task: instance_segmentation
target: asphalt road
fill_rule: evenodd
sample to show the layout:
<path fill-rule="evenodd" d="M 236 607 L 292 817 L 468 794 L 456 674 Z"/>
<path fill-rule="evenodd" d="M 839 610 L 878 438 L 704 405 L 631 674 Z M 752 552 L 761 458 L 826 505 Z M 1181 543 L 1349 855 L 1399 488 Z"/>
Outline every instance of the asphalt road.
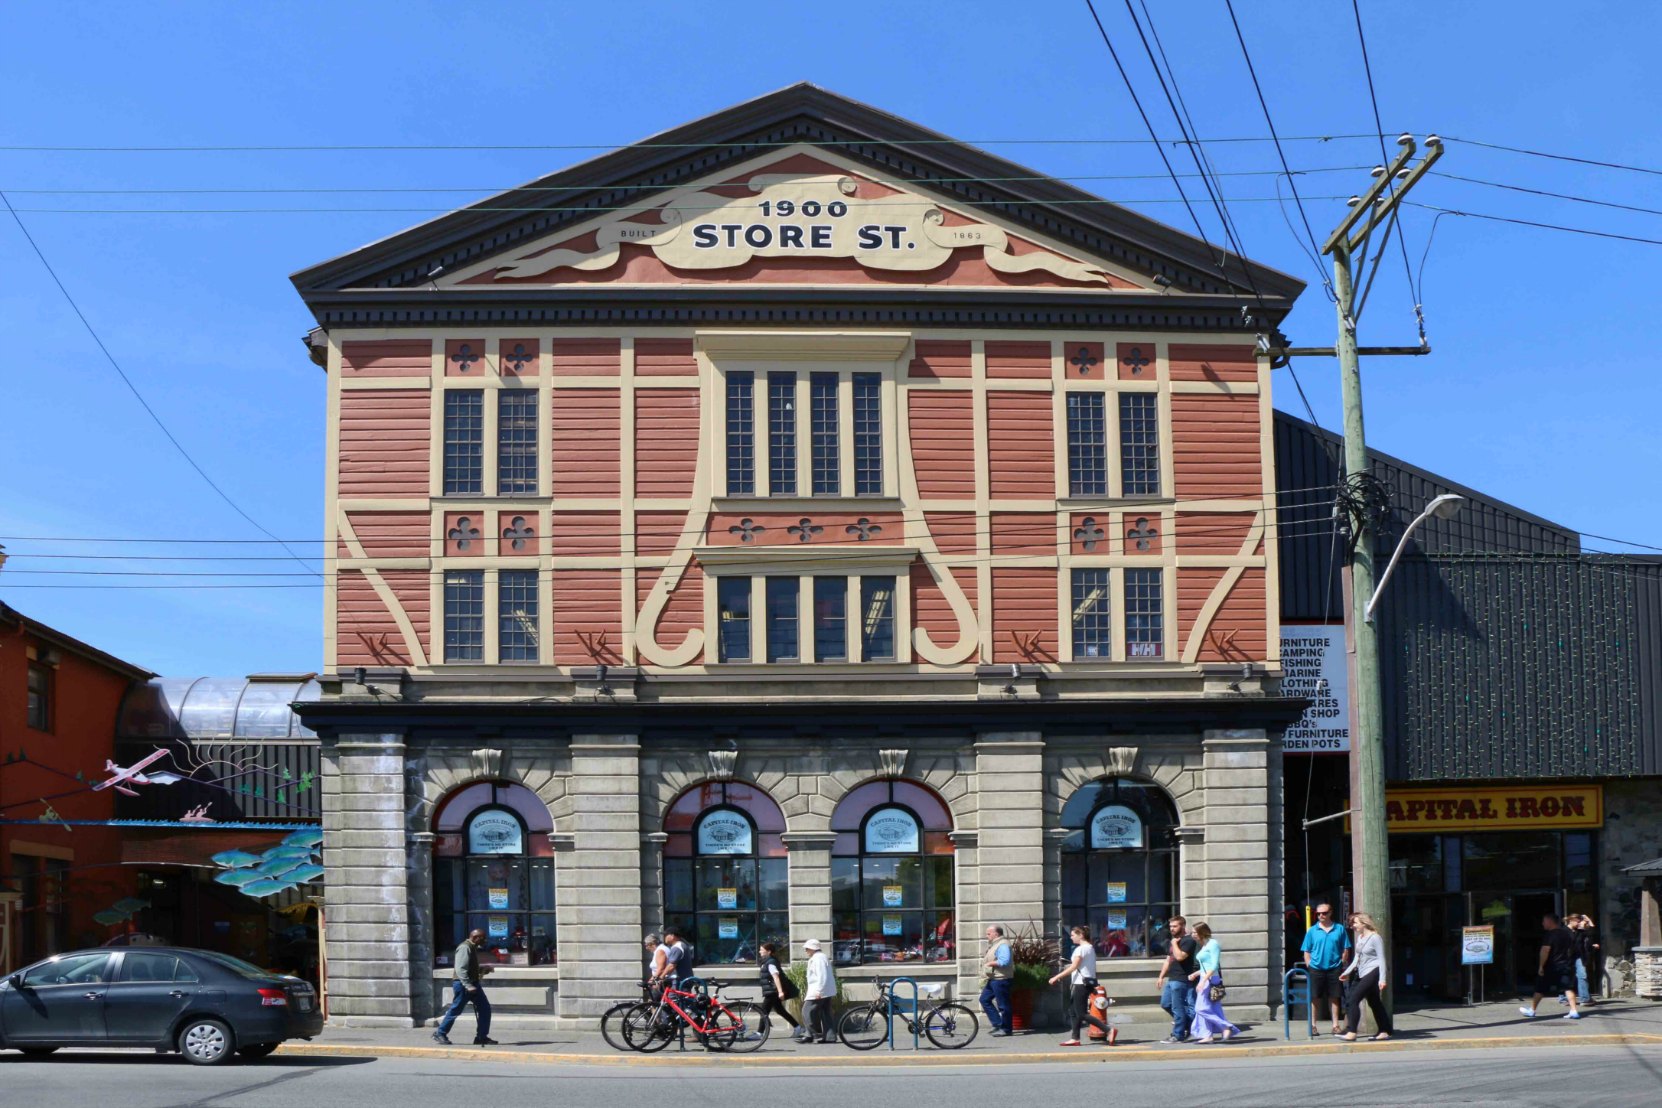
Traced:
<path fill-rule="evenodd" d="M 40 1062 L 0 1053 L 0 1084 L 4 1104 L 33 1107 L 103 1105 L 119 1108 L 370 1108 L 382 1105 L 485 1105 L 491 1108 L 546 1108 L 551 1103 L 612 1108 L 729 1108 L 734 1105 L 787 1105 L 798 1108 L 930 1103 L 956 1108 L 1095 1103 L 1226 1106 L 1322 1104 L 1435 1106 L 1526 1105 L 1657 1105 L 1662 1083 L 1662 1047 L 1435 1050 L 1306 1058 L 1206 1059 L 1189 1055 L 1169 1063 L 1069 1063 L 927 1068 L 851 1066 L 817 1068 L 589 1066 L 407 1059 L 282 1057 L 217 1069 L 194 1068 L 168 1055 L 65 1053 Z"/>

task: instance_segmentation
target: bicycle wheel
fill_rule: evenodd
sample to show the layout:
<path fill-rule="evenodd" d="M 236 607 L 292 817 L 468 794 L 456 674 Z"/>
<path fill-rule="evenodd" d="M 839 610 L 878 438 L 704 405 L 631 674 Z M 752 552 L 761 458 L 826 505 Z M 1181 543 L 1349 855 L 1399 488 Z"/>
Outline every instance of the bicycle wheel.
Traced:
<path fill-rule="evenodd" d="M 751 1002 L 736 1002 L 725 1005 L 739 1026 L 737 1032 L 726 1045 L 717 1049 L 726 1049 L 736 1053 L 747 1053 L 756 1051 L 766 1042 L 771 1032 L 771 1025 L 761 1005 Z"/>
<path fill-rule="evenodd" d="M 626 1001 L 612 1006 L 602 1016 L 600 1022 L 601 1033 L 607 1044 L 616 1050 L 625 1051 L 635 1049 L 623 1035 L 623 1021 L 626 1014 L 643 1002 L 637 1001 Z"/>
<path fill-rule="evenodd" d="M 969 1008 L 959 1003 L 947 1003 L 934 1008 L 927 1013 L 924 1028 L 925 1034 L 934 1045 L 943 1049 L 960 1049 L 972 1043 L 978 1032 L 978 1020 Z"/>
<path fill-rule="evenodd" d="M 852 1049 L 862 1051 L 874 1049 L 887 1040 L 889 1020 L 884 1006 L 877 1004 L 862 1004 L 851 1008 L 844 1013 L 837 1025 L 838 1036 L 844 1044 Z"/>
<path fill-rule="evenodd" d="M 620 1021 L 622 1037 L 631 1049 L 644 1053 L 652 1053 L 664 1049 L 675 1036 L 675 1026 L 673 1021 L 661 1022 L 657 1019 L 658 1006 L 641 1001 L 624 1013 Z"/>

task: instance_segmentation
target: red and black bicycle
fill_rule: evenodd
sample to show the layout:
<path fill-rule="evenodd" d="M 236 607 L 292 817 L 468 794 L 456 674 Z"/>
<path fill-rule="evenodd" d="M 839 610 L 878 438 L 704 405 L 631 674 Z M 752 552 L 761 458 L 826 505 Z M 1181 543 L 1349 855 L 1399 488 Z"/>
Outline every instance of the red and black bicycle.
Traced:
<path fill-rule="evenodd" d="M 602 1032 L 610 1045 L 649 1054 L 663 1049 L 686 1032 L 709 1050 L 743 1053 L 758 1050 L 768 1037 L 772 1027 L 760 1005 L 746 1001 L 727 1001 L 720 996 L 720 990 L 728 986 L 728 982 L 694 980 L 685 989 L 666 985 L 657 999 L 647 998 L 615 1006 L 602 1017 Z"/>

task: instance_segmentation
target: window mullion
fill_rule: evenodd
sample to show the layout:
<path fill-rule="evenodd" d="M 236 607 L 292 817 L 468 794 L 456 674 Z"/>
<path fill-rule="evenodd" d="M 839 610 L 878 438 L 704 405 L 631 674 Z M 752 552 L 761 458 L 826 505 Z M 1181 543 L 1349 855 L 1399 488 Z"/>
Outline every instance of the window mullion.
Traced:
<path fill-rule="evenodd" d="M 798 495 L 813 496 L 813 445 L 811 399 L 812 373 L 795 373 L 795 421 L 797 447 L 795 461 L 796 484 Z"/>
<path fill-rule="evenodd" d="M 837 431 L 839 448 L 839 492 L 843 495 L 854 495 L 856 491 L 855 476 L 855 447 L 852 376 L 847 373 L 839 373 L 837 387 L 838 409 Z"/>
<path fill-rule="evenodd" d="M 861 578 L 856 575 L 847 578 L 845 634 L 848 659 L 850 663 L 863 662 L 864 632 L 863 634 L 864 618 L 861 608 Z"/>

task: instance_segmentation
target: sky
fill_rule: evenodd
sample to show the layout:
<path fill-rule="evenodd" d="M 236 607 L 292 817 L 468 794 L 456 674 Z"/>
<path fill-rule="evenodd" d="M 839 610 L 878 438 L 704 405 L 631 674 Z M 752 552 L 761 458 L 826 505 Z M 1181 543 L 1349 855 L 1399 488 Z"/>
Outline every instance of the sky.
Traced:
<path fill-rule="evenodd" d="M 0 211 L 0 512 L 0 601 L 125 659 L 166 675 L 308 672 L 321 667 L 321 590 L 264 532 L 315 554 L 322 527 L 325 379 L 300 342 L 311 322 L 287 274 L 497 191 L 802 79 L 812 81 L 1193 231 L 1154 146 L 1148 134 L 1082 0 L 630 3 L 91 3 L 9 0 L 5 111 L 0 113 L 0 188 L 131 382 L 198 464 L 258 526 L 223 501 L 146 416 L 7 215 Z M 1369 445 L 1583 532 L 1662 546 L 1654 424 L 1662 396 L 1652 332 L 1662 247 L 1456 216 L 1408 209 L 1402 227 L 1434 354 L 1363 362 Z M 1360 0 L 1383 127 L 1652 168 L 1634 173 L 1450 142 L 1436 171 L 1512 186 L 1512 190 L 1431 175 L 1412 194 L 1421 204 L 1662 240 L 1662 215 L 1531 195 L 1519 187 L 1662 210 L 1662 135 L 1652 118 L 1662 90 L 1652 45 L 1662 36 L 1662 4 Z M 1341 0 L 1236 0 L 1235 9 L 1317 239 L 1324 238 L 1381 157 L 1353 13 Z M 1148 14 L 1202 139 L 1268 136 L 1223 0 L 1131 1 Z M 1294 345 L 1332 345 L 1336 324 L 1295 210 L 1276 201 L 1276 150 L 1266 142 L 1206 144 L 1247 255 L 1311 283 L 1283 328 Z M 1393 243 L 1359 323 L 1364 345 L 1415 343 L 1414 297 Z M 1178 132 L 1123 0 L 1096 0 L 1104 24 L 1160 137 Z M 1322 425 L 1340 422 L 1336 362 L 1302 358 L 1293 367 Z M 424 150 L 41 151 L 38 147 L 420 146 Z M 1222 237 L 1197 179 L 1184 179 L 1207 236 Z M 1306 414 L 1287 370 L 1276 371 L 1276 406 Z M 1177 172 L 1195 172 L 1185 149 L 1166 146 Z M 192 577 L 108 576 L 186 570 Z"/>

